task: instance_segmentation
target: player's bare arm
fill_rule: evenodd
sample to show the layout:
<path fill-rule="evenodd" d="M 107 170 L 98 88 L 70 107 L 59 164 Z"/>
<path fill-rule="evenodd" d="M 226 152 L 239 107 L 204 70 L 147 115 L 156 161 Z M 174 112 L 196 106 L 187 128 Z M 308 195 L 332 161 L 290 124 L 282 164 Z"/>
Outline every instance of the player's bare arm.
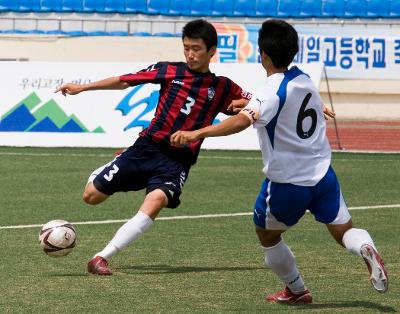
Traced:
<path fill-rule="evenodd" d="M 331 109 L 324 105 L 323 107 L 323 111 L 325 119 L 328 120 L 330 118 L 335 118 L 336 113 L 331 110 Z"/>
<path fill-rule="evenodd" d="M 112 77 L 102 80 L 85 84 L 79 84 L 67 83 L 56 89 L 55 93 L 60 92 L 65 96 L 68 95 L 75 95 L 80 93 L 84 91 L 95 90 L 116 90 L 128 88 L 130 85 L 126 82 L 121 82 L 118 75 L 117 77 Z"/>
<path fill-rule="evenodd" d="M 241 98 L 243 99 L 232 100 L 231 104 L 228 107 L 228 111 L 230 111 L 236 114 L 237 113 L 238 113 L 245 107 L 246 107 L 249 101 L 249 100 L 245 98 Z"/>
<path fill-rule="evenodd" d="M 253 110 L 245 108 L 236 115 L 224 120 L 220 123 L 215 125 L 208 126 L 204 128 L 198 130 L 192 131 L 178 131 L 173 134 L 170 139 L 171 145 L 176 146 L 180 146 L 189 144 L 196 141 L 204 138 L 209 137 L 225 136 L 237 133 L 245 129 L 256 121 L 257 117 L 256 113 Z"/>

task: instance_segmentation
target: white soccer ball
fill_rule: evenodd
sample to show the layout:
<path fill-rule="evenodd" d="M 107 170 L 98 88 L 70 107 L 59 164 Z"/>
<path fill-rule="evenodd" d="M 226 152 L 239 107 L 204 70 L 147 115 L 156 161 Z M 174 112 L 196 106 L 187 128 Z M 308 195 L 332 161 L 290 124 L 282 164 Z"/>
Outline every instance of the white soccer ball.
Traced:
<path fill-rule="evenodd" d="M 39 241 L 40 245 L 45 253 L 50 256 L 55 257 L 60 257 L 69 254 L 76 245 L 76 238 L 77 240 L 76 232 L 74 226 L 70 223 L 64 220 L 52 220 L 42 226 L 39 235 Z"/>

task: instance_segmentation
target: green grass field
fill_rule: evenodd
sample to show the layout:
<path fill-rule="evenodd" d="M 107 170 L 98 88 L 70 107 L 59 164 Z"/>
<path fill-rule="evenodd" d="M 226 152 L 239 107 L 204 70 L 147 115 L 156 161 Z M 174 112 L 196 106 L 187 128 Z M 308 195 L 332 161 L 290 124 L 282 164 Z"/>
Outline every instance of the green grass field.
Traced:
<path fill-rule="evenodd" d="M 116 275 L 106 278 L 87 275 L 85 269 L 87 260 L 108 242 L 121 223 L 77 225 L 78 245 L 71 254 L 63 258 L 50 258 L 40 251 L 37 238 L 40 227 L 0 229 L 1 262 L 0 283 L 0 313 L 49 313 L 64 312 L 87 313 L 291 313 L 295 310 L 302 313 L 392 313 L 400 310 L 400 207 L 400 155 L 339 153 L 333 155 L 333 165 L 338 175 L 349 207 L 372 206 L 376 207 L 351 211 L 356 226 L 367 229 L 373 237 L 385 260 L 390 276 L 389 292 L 385 294 L 375 292 L 369 282 L 366 268 L 362 260 L 352 255 L 334 243 L 323 225 L 316 223 L 310 214 L 306 214 L 302 221 L 285 235 L 285 239 L 295 253 L 299 267 L 308 287 L 313 292 L 314 304 L 305 306 L 288 306 L 266 303 L 263 296 L 282 288 L 282 284 L 263 264 L 263 256 L 256 239 L 251 214 L 254 201 L 263 178 L 259 152 L 217 151 L 202 151 L 198 164 L 193 167 L 181 198 L 182 203 L 179 208 L 162 212 L 160 217 L 214 214 L 245 213 L 250 215 L 226 217 L 160 220 L 133 245 L 112 259 L 111 263 Z M 143 192 L 117 194 L 104 203 L 95 207 L 84 204 L 81 198 L 83 187 L 91 171 L 112 158 L 113 149 L 87 149 L 15 148 L 1 147 L 0 152 L 0 226 L 42 224 L 55 218 L 75 222 L 130 218 L 136 211 L 143 197 Z"/>

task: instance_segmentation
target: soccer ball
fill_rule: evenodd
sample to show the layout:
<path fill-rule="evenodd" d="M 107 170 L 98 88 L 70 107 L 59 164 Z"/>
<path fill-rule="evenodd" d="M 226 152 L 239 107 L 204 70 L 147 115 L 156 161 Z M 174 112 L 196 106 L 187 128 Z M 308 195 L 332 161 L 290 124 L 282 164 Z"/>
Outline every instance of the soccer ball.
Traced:
<path fill-rule="evenodd" d="M 42 226 L 39 235 L 39 241 L 40 245 L 45 253 L 50 256 L 55 257 L 59 257 L 64 256 L 70 253 L 76 244 L 76 232 L 74 226 L 70 223 L 64 220 L 52 220 Z"/>

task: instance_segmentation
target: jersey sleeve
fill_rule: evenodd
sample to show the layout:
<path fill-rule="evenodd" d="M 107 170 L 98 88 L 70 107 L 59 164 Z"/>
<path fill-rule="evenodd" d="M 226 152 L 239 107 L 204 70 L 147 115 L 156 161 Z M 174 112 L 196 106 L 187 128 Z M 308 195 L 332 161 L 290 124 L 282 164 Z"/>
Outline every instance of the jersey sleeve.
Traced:
<path fill-rule="evenodd" d="M 247 106 L 243 109 L 243 113 L 250 114 L 254 117 L 254 121 L 253 125 L 255 128 L 260 127 L 264 127 L 270 122 L 277 112 L 279 105 L 279 98 L 274 94 L 268 92 L 268 87 L 263 86 L 254 93 L 252 97 Z"/>
<path fill-rule="evenodd" d="M 158 62 L 160 63 L 150 65 L 148 68 L 139 71 L 135 73 L 131 73 L 122 75 L 119 78 L 121 82 L 125 82 L 132 86 L 148 83 L 160 84 L 163 83 L 163 75 L 161 75 L 162 69 L 167 65 L 164 63 Z"/>
<path fill-rule="evenodd" d="M 231 85 L 230 89 L 230 93 L 226 101 L 222 110 L 221 111 L 225 114 L 230 115 L 234 114 L 230 111 L 228 111 L 228 108 L 232 101 L 232 100 L 245 99 L 249 100 L 252 98 L 252 94 L 244 90 L 238 85 L 234 82 L 228 79 L 230 81 Z"/>

